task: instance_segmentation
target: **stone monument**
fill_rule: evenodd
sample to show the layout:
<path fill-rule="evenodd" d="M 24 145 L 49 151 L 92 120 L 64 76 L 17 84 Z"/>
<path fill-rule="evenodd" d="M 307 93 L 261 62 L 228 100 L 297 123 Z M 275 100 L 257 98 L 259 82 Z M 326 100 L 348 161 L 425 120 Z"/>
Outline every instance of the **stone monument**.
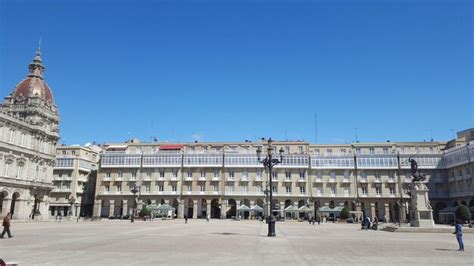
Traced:
<path fill-rule="evenodd" d="M 428 194 L 429 189 L 427 188 L 425 180 L 426 179 L 425 175 L 418 172 L 418 167 L 417 163 L 414 159 L 410 158 L 409 160 L 411 164 L 411 170 L 413 178 L 410 188 L 411 201 L 410 208 L 410 223 L 411 227 L 434 227 L 434 224 L 432 208 L 429 201 Z"/>

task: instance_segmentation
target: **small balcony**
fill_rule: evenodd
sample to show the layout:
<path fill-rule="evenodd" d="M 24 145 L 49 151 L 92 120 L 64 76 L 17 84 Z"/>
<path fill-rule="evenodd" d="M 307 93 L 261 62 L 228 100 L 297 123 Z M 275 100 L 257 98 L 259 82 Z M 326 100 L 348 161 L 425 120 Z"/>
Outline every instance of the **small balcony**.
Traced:
<path fill-rule="evenodd" d="M 306 179 L 304 178 L 299 178 L 298 181 L 300 183 L 305 183 L 306 181 Z"/>
<path fill-rule="evenodd" d="M 380 178 L 376 178 L 375 180 L 374 178 L 374 183 L 380 184 L 381 182 L 382 184 L 382 180 Z"/>
<path fill-rule="evenodd" d="M 264 179 L 260 176 L 256 176 L 255 181 L 258 182 L 262 182 L 263 180 Z"/>
<path fill-rule="evenodd" d="M 185 181 L 193 181 L 193 178 L 188 176 L 189 177 L 185 177 Z"/>
<path fill-rule="evenodd" d="M 287 183 L 292 183 L 292 179 L 290 178 L 285 178 L 284 182 Z"/>
<path fill-rule="evenodd" d="M 411 183 L 412 182 L 412 178 L 405 178 L 404 182 L 407 183 Z"/>
<path fill-rule="evenodd" d="M 328 181 L 328 183 L 337 183 L 337 180 L 334 178 L 330 178 Z"/>
<path fill-rule="evenodd" d="M 149 176 L 145 176 L 143 179 L 143 181 L 151 181 L 151 177 Z"/>
<path fill-rule="evenodd" d="M 211 180 L 214 181 L 220 181 L 220 177 L 218 176 L 214 176 L 214 178 L 213 176 Z"/>
<path fill-rule="evenodd" d="M 123 177 L 117 177 L 116 176 L 115 181 L 123 181 Z"/>
<path fill-rule="evenodd" d="M 171 176 L 171 181 L 178 181 L 178 177 L 177 176 L 173 176 L 172 178 Z"/>
<path fill-rule="evenodd" d="M 359 178 L 359 183 L 368 183 L 368 179 L 366 178 Z"/>
<path fill-rule="evenodd" d="M 104 176 L 102 180 L 103 181 L 111 181 L 111 177 L 108 177 Z"/>
<path fill-rule="evenodd" d="M 234 182 L 235 180 L 235 178 L 233 177 L 227 177 L 227 179 L 226 180 L 230 182 Z"/>
<path fill-rule="evenodd" d="M 350 179 L 346 178 L 348 179 L 345 178 L 343 180 L 342 178 L 342 183 L 349 184 L 347 183 L 351 183 Z"/>
<path fill-rule="evenodd" d="M 200 181 L 206 181 L 206 177 L 205 176 L 201 176 L 197 179 Z"/>
<path fill-rule="evenodd" d="M 317 183 L 323 183 L 324 182 L 322 178 L 317 178 L 312 182 Z"/>
<path fill-rule="evenodd" d="M 391 183 L 392 184 L 396 183 L 396 180 L 393 178 L 389 178 L 387 181 L 387 183 Z"/>
<path fill-rule="evenodd" d="M 248 182 L 249 180 L 247 176 L 242 176 L 241 178 L 241 182 Z"/>
<path fill-rule="evenodd" d="M 157 181 L 165 181 L 165 178 L 163 176 L 159 176 L 157 179 Z"/>

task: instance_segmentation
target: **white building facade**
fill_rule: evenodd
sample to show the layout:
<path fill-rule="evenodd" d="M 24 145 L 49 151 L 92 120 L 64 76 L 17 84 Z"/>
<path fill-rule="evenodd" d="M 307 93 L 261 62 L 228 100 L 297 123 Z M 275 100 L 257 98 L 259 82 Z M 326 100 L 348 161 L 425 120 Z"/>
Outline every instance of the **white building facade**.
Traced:
<path fill-rule="evenodd" d="M 42 62 L 40 50 L 38 49 L 33 60 L 29 65 L 29 72 L 26 78 L 19 83 L 10 95 L 6 96 L 4 102 L 0 106 L 0 203 L 1 217 L 5 216 L 8 212 L 12 213 L 13 219 L 44 219 L 48 218 L 49 195 L 52 188 L 53 167 L 56 148 L 59 138 L 59 113 L 54 101 L 52 93 L 43 77 L 45 67 Z"/>

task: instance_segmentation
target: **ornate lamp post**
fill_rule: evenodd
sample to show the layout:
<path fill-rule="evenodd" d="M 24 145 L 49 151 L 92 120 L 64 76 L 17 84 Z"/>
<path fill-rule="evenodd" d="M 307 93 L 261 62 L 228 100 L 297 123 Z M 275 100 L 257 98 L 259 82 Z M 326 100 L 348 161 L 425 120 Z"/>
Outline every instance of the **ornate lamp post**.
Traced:
<path fill-rule="evenodd" d="M 280 158 L 278 159 L 273 158 L 273 148 L 272 144 L 273 140 L 270 138 L 268 141 L 267 153 L 265 158 L 261 159 L 262 151 L 260 147 L 257 150 L 257 157 L 258 161 L 264 165 L 268 170 L 269 174 L 269 193 L 270 209 L 268 218 L 267 223 L 268 221 L 268 237 L 272 237 L 276 236 L 275 231 L 275 218 L 272 213 L 273 209 L 273 190 L 272 175 L 272 171 L 273 167 L 283 161 L 283 153 L 284 151 L 282 147 L 279 151 Z"/>
<path fill-rule="evenodd" d="M 132 210 L 131 219 L 131 223 L 135 222 L 134 221 L 135 211 L 137 206 L 137 202 L 136 195 L 138 191 L 136 185 L 134 185 L 131 190 L 131 191 L 133 194 L 134 195 L 133 200 L 134 200 Z"/>

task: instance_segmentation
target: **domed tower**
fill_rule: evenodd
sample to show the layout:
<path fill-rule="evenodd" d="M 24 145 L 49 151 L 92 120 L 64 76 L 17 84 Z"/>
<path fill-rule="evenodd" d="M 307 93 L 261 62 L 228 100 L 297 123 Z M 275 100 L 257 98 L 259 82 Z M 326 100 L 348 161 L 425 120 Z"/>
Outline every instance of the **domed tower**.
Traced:
<path fill-rule="evenodd" d="M 56 153 L 56 148 L 59 138 L 59 113 L 54 101 L 53 95 L 43 76 L 45 68 L 42 61 L 41 52 L 38 48 L 32 61 L 29 65 L 29 72 L 25 79 L 18 83 L 10 95 L 6 96 L 4 102 L 0 106 L 0 170 L 1 176 L 9 177 L 0 182 L 0 216 L 5 216 L 7 211 L 12 214 L 14 219 L 43 219 L 48 218 L 49 195 L 52 190 L 53 169 Z"/>
<path fill-rule="evenodd" d="M 42 60 L 40 48 L 38 48 L 33 60 L 29 65 L 29 72 L 26 78 L 20 82 L 9 96 L 5 97 L 5 101 L 2 107 L 3 111 L 5 111 L 10 115 L 15 116 L 31 124 L 43 127 L 52 133 L 59 133 L 59 115 L 57 107 L 55 104 L 52 92 L 43 77 L 45 68 Z"/>

